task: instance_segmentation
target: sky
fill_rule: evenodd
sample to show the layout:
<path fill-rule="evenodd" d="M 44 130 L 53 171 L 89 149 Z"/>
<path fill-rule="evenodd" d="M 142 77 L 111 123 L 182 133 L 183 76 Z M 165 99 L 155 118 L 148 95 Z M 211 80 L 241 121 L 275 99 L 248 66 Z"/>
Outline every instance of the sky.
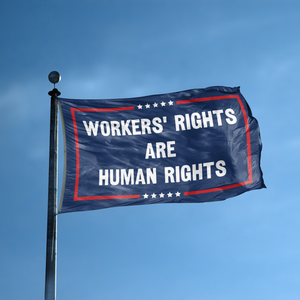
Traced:
<path fill-rule="evenodd" d="M 2 0 L 0 6 L 0 63 L 1 67 L 0 126 L 1 141 L 0 154 L 0 179 L 2 216 L 0 220 L 0 288 L 3 299 L 43 300 L 45 285 L 50 109 L 49 91 L 54 87 L 48 80 L 48 74 L 54 70 L 60 72 L 62 80 L 56 86 L 64 98 L 95 99 L 137 97 L 219 85 L 231 87 L 239 86 L 260 126 L 263 147 L 261 163 L 266 189 L 256 190 L 219 202 L 199 204 L 160 204 L 113 208 L 91 211 L 62 214 L 58 216 L 57 299 L 122 300 L 149 299 L 196 300 L 300 299 L 300 239 L 299 155 L 300 147 L 299 122 L 300 101 L 298 96 L 300 61 L 300 2 L 291 0 L 254 0 L 250 1 L 218 0 L 88 0 L 7 1 Z M 63 155 L 63 140 L 60 126 L 59 139 L 59 196 L 62 185 Z"/>

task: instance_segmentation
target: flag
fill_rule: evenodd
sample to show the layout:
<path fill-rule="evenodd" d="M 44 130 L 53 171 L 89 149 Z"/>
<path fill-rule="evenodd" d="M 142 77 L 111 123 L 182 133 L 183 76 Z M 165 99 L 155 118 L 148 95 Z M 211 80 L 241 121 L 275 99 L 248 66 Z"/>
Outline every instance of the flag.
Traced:
<path fill-rule="evenodd" d="M 224 200 L 248 191 L 265 187 L 260 166 L 260 159 L 262 147 L 258 122 L 252 115 L 250 108 L 241 93 L 239 87 L 234 88 L 217 86 L 201 89 L 195 89 L 172 93 L 133 98 L 93 100 L 78 100 L 59 98 L 59 103 L 62 119 L 65 149 L 65 165 L 63 187 L 59 213 L 91 210 L 122 206 L 163 203 L 195 203 Z"/>

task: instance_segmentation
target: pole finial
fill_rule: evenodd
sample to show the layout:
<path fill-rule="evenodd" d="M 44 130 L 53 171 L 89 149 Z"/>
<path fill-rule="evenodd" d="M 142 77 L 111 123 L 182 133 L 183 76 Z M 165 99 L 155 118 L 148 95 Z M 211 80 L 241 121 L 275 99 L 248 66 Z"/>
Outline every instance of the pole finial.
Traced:
<path fill-rule="evenodd" d="M 54 84 L 54 88 L 55 88 L 55 84 L 57 83 L 61 80 L 61 76 L 59 72 L 55 71 L 53 71 L 49 73 L 48 78 L 50 82 Z"/>

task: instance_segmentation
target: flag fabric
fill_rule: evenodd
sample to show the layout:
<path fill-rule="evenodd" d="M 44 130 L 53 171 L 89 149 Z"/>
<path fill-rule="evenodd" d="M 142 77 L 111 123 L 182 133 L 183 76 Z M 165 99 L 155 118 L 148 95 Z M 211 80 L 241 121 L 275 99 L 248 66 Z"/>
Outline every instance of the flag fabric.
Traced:
<path fill-rule="evenodd" d="M 262 147 L 258 122 L 252 115 L 250 108 L 241 93 L 239 87 L 234 88 L 218 86 L 201 89 L 196 89 L 166 94 L 124 99 L 78 100 L 59 98 L 65 142 L 65 165 L 63 187 L 59 213 L 91 210 L 122 206 L 163 203 L 195 203 L 224 200 L 248 191 L 265 187 L 260 166 L 260 159 Z"/>

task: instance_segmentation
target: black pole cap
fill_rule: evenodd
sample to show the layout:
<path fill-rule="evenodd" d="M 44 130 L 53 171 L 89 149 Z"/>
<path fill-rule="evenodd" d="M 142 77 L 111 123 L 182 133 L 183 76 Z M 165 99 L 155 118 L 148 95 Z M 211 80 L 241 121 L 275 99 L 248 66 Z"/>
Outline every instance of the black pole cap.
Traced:
<path fill-rule="evenodd" d="M 59 72 L 55 71 L 53 71 L 49 73 L 48 77 L 49 81 L 55 85 L 57 83 L 61 80 L 61 76 Z"/>

